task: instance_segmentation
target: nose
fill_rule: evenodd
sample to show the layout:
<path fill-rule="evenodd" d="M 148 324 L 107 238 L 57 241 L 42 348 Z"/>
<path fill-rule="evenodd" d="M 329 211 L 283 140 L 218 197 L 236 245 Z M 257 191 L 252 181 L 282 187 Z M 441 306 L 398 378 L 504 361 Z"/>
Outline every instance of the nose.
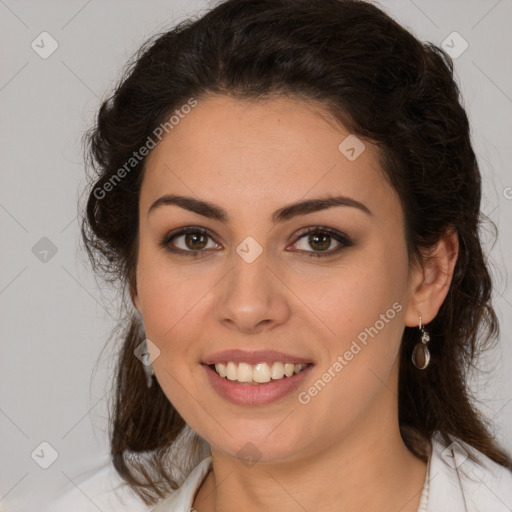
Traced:
<path fill-rule="evenodd" d="M 235 329 L 245 333 L 256 333 L 272 329 L 286 322 L 290 315 L 290 306 L 287 294 L 287 289 L 281 280 L 276 277 L 277 269 L 270 267 L 264 251 L 256 260 L 249 263 L 236 253 L 234 253 L 231 270 L 218 288 L 215 307 L 215 314 L 219 322 L 231 329 Z"/>

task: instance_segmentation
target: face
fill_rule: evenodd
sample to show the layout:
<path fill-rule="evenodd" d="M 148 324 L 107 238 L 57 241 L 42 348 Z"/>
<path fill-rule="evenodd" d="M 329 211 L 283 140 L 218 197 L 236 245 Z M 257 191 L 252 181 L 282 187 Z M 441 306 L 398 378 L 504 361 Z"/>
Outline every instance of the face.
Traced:
<path fill-rule="evenodd" d="M 347 138 L 350 133 L 312 103 L 280 98 L 258 102 L 238 100 L 222 96 L 204 97 L 163 139 L 148 157 L 139 202 L 139 246 L 135 303 L 143 318 L 147 337 L 161 351 L 152 364 L 162 390 L 187 423 L 216 450 L 237 457 L 249 456 L 252 449 L 262 461 L 288 461 L 319 452 L 365 429 L 380 429 L 384 421 L 396 422 L 397 359 L 411 285 L 400 201 L 379 168 L 377 147 Z M 318 206 L 287 208 L 295 203 L 341 196 L 337 204 Z M 215 362 L 225 366 L 228 376 L 223 378 L 213 370 Z M 192 198 L 196 203 L 172 200 L 171 195 Z"/>

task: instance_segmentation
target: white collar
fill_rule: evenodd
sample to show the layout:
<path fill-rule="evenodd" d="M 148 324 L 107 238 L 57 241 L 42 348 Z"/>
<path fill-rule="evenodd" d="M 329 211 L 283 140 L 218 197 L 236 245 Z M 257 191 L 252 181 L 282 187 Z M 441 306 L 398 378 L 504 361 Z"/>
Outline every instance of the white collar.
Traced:
<path fill-rule="evenodd" d="M 476 449 L 456 438 L 451 436 L 452 443 L 446 447 L 440 435 L 437 431 L 433 437 L 429 482 L 429 496 L 426 512 L 512 512 L 512 471 L 498 464 Z M 471 460 L 467 455 L 471 452 L 477 461 Z"/>

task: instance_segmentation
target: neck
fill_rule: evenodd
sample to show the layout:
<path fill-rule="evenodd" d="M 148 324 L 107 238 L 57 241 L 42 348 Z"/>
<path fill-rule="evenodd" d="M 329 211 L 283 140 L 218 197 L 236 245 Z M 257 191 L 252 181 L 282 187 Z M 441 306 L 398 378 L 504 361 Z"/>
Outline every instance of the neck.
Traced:
<path fill-rule="evenodd" d="M 372 422 L 369 418 L 341 436 L 342 440 L 310 455 L 279 463 L 257 463 L 250 467 L 240 460 L 212 448 L 212 461 L 213 471 L 209 473 L 194 500 L 194 508 L 199 512 L 223 512 L 271 510 L 278 509 L 282 512 L 294 512 L 301 510 L 344 511 L 417 512 L 426 474 L 426 463 L 412 454 L 402 440 L 397 421 L 397 412 L 388 401 L 375 412 L 378 423 Z"/>

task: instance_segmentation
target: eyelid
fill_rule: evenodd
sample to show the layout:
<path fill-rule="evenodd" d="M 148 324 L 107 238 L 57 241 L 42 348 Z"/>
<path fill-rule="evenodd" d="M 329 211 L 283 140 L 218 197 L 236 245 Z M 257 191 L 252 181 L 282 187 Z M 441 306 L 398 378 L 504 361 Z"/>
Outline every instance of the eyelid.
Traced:
<path fill-rule="evenodd" d="M 196 226 L 186 226 L 184 227 L 175 229 L 165 235 L 159 243 L 162 247 L 170 252 L 174 253 L 183 254 L 196 254 L 202 252 L 206 253 L 206 249 L 198 250 L 194 251 L 194 250 L 173 249 L 169 249 L 169 245 L 173 239 L 192 233 L 198 233 L 204 235 L 208 237 L 215 243 L 219 245 L 215 238 L 208 229 L 202 227 Z"/>
<path fill-rule="evenodd" d="M 315 225 L 303 228 L 297 233 L 294 236 L 294 240 L 293 245 L 306 236 L 311 234 L 318 233 L 326 234 L 336 241 L 340 244 L 337 248 L 324 251 L 310 251 L 298 250 L 298 252 L 304 253 L 309 256 L 316 257 L 323 257 L 334 256 L 340 253 L 344 249 L 354 245 L 354 243 L 348 235 L 333 228 L 326 226 Z"/>

